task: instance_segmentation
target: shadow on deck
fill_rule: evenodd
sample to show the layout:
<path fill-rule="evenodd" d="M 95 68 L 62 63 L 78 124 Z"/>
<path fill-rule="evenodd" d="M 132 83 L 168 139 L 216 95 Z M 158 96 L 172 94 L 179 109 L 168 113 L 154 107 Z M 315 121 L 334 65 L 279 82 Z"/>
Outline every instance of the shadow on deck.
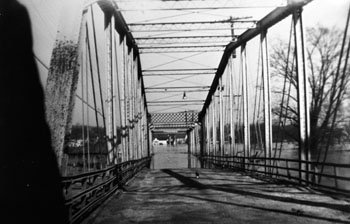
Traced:
<path fill-rule="evenodd" d="M 109 199 L 97 210 L 90 215 L 83 223 L 188 223 L 327 223 L 331 222 L 344 223 L 350 223 L 350 202 L 345 200 L 339 200 L 312 190 L 257 176 L 253 177 L 239 172 L 225 171 L 217 169 L 199 169 L 200 178 L 196 178 L 195 173 L 197 169 L 181 168 L 183 169 L 174 169 L 144 170 L 136 176 L 134 180 L 127 185 L 121 194 L 116 194 Z"/>

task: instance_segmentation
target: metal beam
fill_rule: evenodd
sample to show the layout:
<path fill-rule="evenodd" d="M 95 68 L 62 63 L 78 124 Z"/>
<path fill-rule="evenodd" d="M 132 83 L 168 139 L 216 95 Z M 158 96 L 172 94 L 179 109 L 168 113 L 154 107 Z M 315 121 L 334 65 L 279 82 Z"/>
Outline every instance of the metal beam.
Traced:
<path fill-rule="evenodd" d="M 184 28 L 180 29 L 168 28 L 170 29 L 156 29 L 158 30 L 150 29 L 139 30 L 135 29 L 130 29 L 129 32 L 136 33 L 143 33 L 156 32 L 154 33 L 163 32 L 183 32 L 202 31 L 231 31 L 231 28 L 229 27 L 213 28 L 209 28 L 203 27 L 205 28 L 194 28 L 188 29 Z M 235 27 L 235 30 L 242 30 L 251 29 L 255 27 L 255 23 L 251 24 L 253 25 L 247 26 L 247 25 L 245 26 Z"/>
<path fill-rule="evenodd" d="M 220 152 L 220 156 L 224 156 L 224 149 L 225 145 L 224 134 L 224 110 L 223 103 L 224 105 L 223 96 L 223 91 L 222 86 L 223 88 L 222 79 L 223 78 L 220 78 L 219 83 L 219 119 L 220 137 L 219 135 L 220 140 L 220 144 L 219 148 Z"/>
<path fill-rule="evenodd" d="M 135 38 L 136 43 L 137 42 L 138 46 L 142 46 L 148 44 L 158 44 L 156 45 L 163 44 L 171 45 L 178 44 L 200 44 L 198 43 L 205 44 L 226 44 L 234 40 L 236 40 L 237 36 L 237 35 L 231 36 L 233 35 L 224 35 L 202 36 L 193 36 L 187 35 L 189 36 L 182 36 L 160 37 L 147 37 Z"/>
<path fill-rule="evenodd" d="M 223 48 L 227 45 L 183 45 L 179 46 L 151 46 L 139 47 L 140 50 L 153 49 L 166 49 L 164 48 L 171 49 L 176 49 L 187 48 L 185 49 L 192 48 Z"/>
<path fill-rule="evenodd" d="M 146 91 L 146 93 L 159 93 L 157 94 L 161 93 L 165 94 L 166 93 L 171 93 L 182 92 L 185 90 L 171 90 L 169 91 Z M 200 89 L 196 90 L 186 90 L 186 93 L 191 92 L 208 92 L 208 90 Z"/>
<path fill-rule="evenodd" d="M 235 128 L 234 119 L 234 114 L 235 116 L 234 110 L 234 106 L 233 87 L 233 82 L 234 84 L 233 75 L 234 68 L 233 63 L 233 54 L 231 58 L 230 56 L 229 67 L 229 74 L 228 72 L 229 78 L 229 96 L 230 104 L 229 102 L 230 110 L 230 135 L 231 139 L 230 146 L 230 156 L 236 155 L 234 154 L 236 153 L 235 146 L 235 131 L 234 126 Z"/>
<path fill-rule="evenodd" d="M 310 116 L 309 109 L 310 111 L 309 96 L 309 86 L 308 76 L 306 70 L 306 60 L 305 55 L 306 53 L 304 39 L 304 33 L 302 19 L 302 9 L 296 9 L 293 14 L 294 36 L 295 46 L 296 62 L 297 84 L 298 109 L 299 123 L 299 178 L 301 183 L 303 179 L 304 180 L 309 181 L 309 165 L 306 165 L 304 161 L 309 162 L 311 158 L 310 151 Z"/>
<path fill-rule="evenodd" d="M 230 40 L 222 41 L 215 40 L 207 41 L 203 41 L 199 42 L 194 40 L 185 42 L 186 41 L 179 41 L 169 42 L 171 41 L 165 42 L 158 42 L 154 41 L 150 43 L 141 43 L 139 42 L 137 43 L 140 49 L 145 48 L 150 48 L 157 47 L 162 46 L 160 47 L 166 46 L 164 47 L 171 46 L 198 46 L 198 44 L 207 44 L 204 46 L 208 46 L 217 45 L 225 47 L 227 44 L 227 43 L 231 42 L 231 38 Z"/>
<path fill-rule="evenodd" d="M 200 53 L 217 52 L 221 52 L 223 51 L 223 47 L 222 49 L 217 48 L 207 49 L 199 49 L 193 48 L 192 50 L 184 49 L 172 50 L 168 49 L 158 50 L 150 50 L 146 51 L 144 50 L 140 51 L 140 54 L 163 54 L 168 53 L 166 54 L 184 53 Z"/>
<path fill-rule="evenodd" d="M 215 71 L 218 69 L 216 68 L 192 68 L 188 69 L 166 69 L 150 70 L 142 70 L 143 74 L 147 72 L 177 72 L 184 71 L 182 72 L 195 71 L 201 71 L 199 72 L 206 71 Z"/>
<path fill-rule="evenodd" d="M 161 40 L 178 39 L 205 39 L 222 38 L 232 38 L 232 35 L 206 35 L 204 36 L 176 36 L 158 37 L 137 37 L 134 39 L 138 41 L 147 40 Z M 236 38 L 239 36 L 235 35 L 234 38 Z"/>
<path fill-rule="evenodd" d="M 247 64 L 246 45 L 244 44 L 241 48 L 241 75 L 242 85 L 243 105 L 243 117 L 244 137 L 244 157 L 250 157 L 250 130 L 249 111 L 249 101 L 248 82 L 247 72 L 248 72 Z"/>
<path fill-rule="evenodd" d="M 198 73 L 177 73 L 161 74 L 146 74 L 142 75 L 145 77 L 150 76 L 183 76 L 183 75 L 187 76 L 192 75 L 190 76 L 205 75 L 213 75 L 216 73 L 212 72 L 202 72 Z"/>
<path fill-rule="evenodd" d="M 207 108 L 212 100 L 211 95 L 216 91 L 218 84 L 219 79 L 223 74 L 226 68 L 227 63 L 229 58 L 234 50 L 238 48 L 243 44 L 247 42 L 252 39 L 258 35 L 263 31 L 271 27 L 277 23 L 290 15 L 297 9 L 302 7 L 313 0 L 289 0 L 287 6 L 283 7 L 279 7 L 275 9 L 262 19 L 256 24 L 256 28 L 250 29 L 246 31 L 238 37 L 237 41 L 231 43 L 227 45 L 221 60 L 219 64 L 216 76 L 215 76 L 208 94 L 204 105 L 201 112 L 202 117 L 206 112 L 205 108 Z"/>
<path fill-rule="evenodd" d="M 254 23 L 258 21 L 254 20 L 240 20 L 242 19 L 246 19 L 251 18 L 251 16 L 247 17 L 235 17 L 223 20 L 209 21 L 197 21 L 191 22 L 193 21 L 170 22 L 151 23 L 129 23 L 128 26 L 155 26 L 174 25 L 192 25 L 213 24 L 217 24 L 230 23 L 228 24 L 235 23 Z"/>
<path fill-rule="evenodd" d="M 264 108 L 264 123 L 265 133 L 265 157 L 267 158 L 271 158 L 272 154 L 272 126 L 271 103 L 271 92 L 269 66 L 269 57 L 267 37 L 267 30 L 266 30 L 261 33 L 260 39 L 261 49 L 261 59 L 263 86 Z M 266 165 L 270 166 L 271 164 L 271 160 L 267 159 L 269 160 L 265 160 L 265 172 L 267 173 L 271 173 L 271 167 L 266 167 Z"/>
<path fill-rule="evenodd" d="M 227 7 L 223 6 L 219 7 L 194 7 L 176 8 L 156 8 L 142 9 L 128 8 L 124 8 L 119 11 L 125 12 L 132 11 L 143 11 L 141 12 L 148 11 L 189 11 L 196 10 L 194 11 L 203 10 L 223 10 L 242 9 L 246 9 L 269 8 L 273 8 L 277 6 L 275 5 L 269 5 L 267 6 L 239 6 Z"/>
<path fill-rule="evenodd" d="M 167 87 L 153 87 L 145 88 L 147 90 L 164 89 L 188 89 L 197 88 L 208 89 L 211 87 L 209 86 L 169 86 Z"/>
<path fill-rule="evenodd" d="M 183 100 L 181 101 L 150 101 L 147 103 L 151 104 L 166 103 L 189 103 L 200 102 L 204 102 L 204 100 Z"/>
<path fill-rule="evenodd" d="M 197 103 L 183 104 L 175 103 L 173 104 L 159 104 L 147 105 L 150 107 L 155 107 L 162 106 L 160 107 L 180 106 L 200 106 L 204 104 L 202 103 Z"/>

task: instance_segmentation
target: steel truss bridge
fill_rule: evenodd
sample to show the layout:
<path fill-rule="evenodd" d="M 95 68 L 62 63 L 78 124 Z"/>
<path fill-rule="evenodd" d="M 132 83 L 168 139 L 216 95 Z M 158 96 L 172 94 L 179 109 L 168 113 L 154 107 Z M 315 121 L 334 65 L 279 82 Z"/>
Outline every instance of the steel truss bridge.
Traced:
<path fill-rule="evenodd" d="M 310 106 L 313 101 L 310 90 L 305 33 L 303 25 L 303 8 L 312 0 L 261 1 L 187 0 L 150 1 L 124 0 L 73 0 L 63 5 L 50 62 L 46 64 L 36 55 L 39 65 L 45 67 L 48 75 L 45 86 L 47 118 L 52 134 L 52 142 L 63 176 L 63 187 L 72 223 L 78 223 L 138 172 L 149 165 L 153 153 L 152 134 L 172 130 L 186 133 L 189 152 L 212 164 L 238 169 L 242 171 L 288 181 L 305 186 L 350 195 L 350 165 L 326 161 L 329 144 L 325 144 L 326 152 L 315 155 L 311 147 L 312 137 Z M 269 31 L 283 21 L 288 24 L 285 35 L 288 40 L 284 58 L 288 66 L 284 66 L 286 74 L 292 74 L 293 79 L 287 79 L 288 75 L 282 76 L 279 82 L 280 92 L 275 93 L 276 76 L 271 65 Z M 288 158 L 281 156 L 287 140 L 285 129 L 294 126 L 297 138 L 293 143 L 297 153 L 296 157 Z M 348 62 L 349 43 L 345 37 L 339 67 L 343 68 Z M 213 19 L 208 10 L 225 11 L 224 18 Z M 260 10 L 262 16 L 255 16 L 255 10 Z M 330 122 L 330 130 L 334 129 L 335 122 Z M 208 15 L 206 20 L 201 19 L 200 15 Z M 247 13 L 236 14 L 237 9 Z M 336 121 L 337 113 L 331 115 Z"/>

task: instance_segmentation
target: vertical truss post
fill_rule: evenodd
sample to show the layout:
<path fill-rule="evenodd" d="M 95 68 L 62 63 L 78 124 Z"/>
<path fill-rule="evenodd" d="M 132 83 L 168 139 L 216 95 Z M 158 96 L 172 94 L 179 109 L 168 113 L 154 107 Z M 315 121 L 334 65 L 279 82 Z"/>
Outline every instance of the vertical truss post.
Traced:
<path fill-rule="evenodd" d="M 113 163 L 113 149 L 114 151 L 113 144 L 113 90 L 113 37 L 113 16 L 111 15 L 104 15 L 106 16 L 105 23 L 106 21 L 105 27 L 106 27 L 105 31 L 106 45 L 106 60 L 105 73 L 107 76 L 107 132 L 108 142 L 107 140 L 108 148 L 108 163 L 111 164 Z"/>
<path fill-rule="evenodd" d="M 209 115 L 210 111 L 208 106 L 206 109 L 205 119 L 206 119 L 205 125 L 206 124 L 205 128 L 206 130 L 206 155 L 208 156 L 210 153 L 210 130 L 209 119 Z"/>
<path fill-rule="evenodd" d="M 212 98 L 212 122 L 213 124 L 212 128 L 213 134 L 213 146 L 212 151 L 213 149 L 213 155 L 216 156 L 216 140 L 217 142 L 216 133 L 215 116 L 215 93 L 213 93 Z"/>
<path fill-rule="evenodd" d="M 86 45 L 84 54 L 84 58 L 83 63 L 85 62 L 85 72 L 83 72 L 82 76 L 86 75 L 84 76 L 86 77 L 85 84 L 86 98 L 86 102 L 89 103 L 89 82 L 88 65 L 89 67 L 88 58 L 88 49 L 87 47 L 88 35 L 86 31 L 85 45 Z M 87 137 L 86 135 L 87 145 L 87 171 L 90 172 L 90 163 L 91 165 L 90 156 L 90 144 L 89 125 L 89 108 L 87 104 L 86 106 L 86 129 Z M 82 110 L 84 110 L 84 106 L 83 105 Z M 92 66 L 91 63 L 90 66 Z M 81 90 L 84 91 L 84 89 Z M 82 82 L 83 84 L 83 79 Z"/>
<path fill-rule="evenodd" d="M 194 136 L 195 128 L 193 127 L 191 127 L 191 142 L 192 140 L 191 149 L 192 155 L 195 155 L 196 152 L 195 147 L 195 140 Z"/>
<path fill-rule="evenodd" d="M 131 77 L 130 75 L 131 81 L 130 85 L 131 91 L 131 115 L 132 135 L 132 140 L 133 160 L 137 159 L 137 128 L 136 111 L 135 102 L 136 98 L 135 91 L 137 87 L 135 83 L 135 67 L 133 50 L 131 49 L 130 53 L 131 67 Z"/>
<path fill-rule="evenodd" d="M 135 69 L 136 65 L 134 57 L 133 50 L 132 51 L 132 75 L 132 87 L 133 92 L 132 93 L 133 97 L 132 99 L 133 115 L 132 113 L 134 128 L 133 132 L 134 132 L 133 136 L 134 142 L 133 140 L 134 154 L 134 159 L 138 159 L 138 149 L 139 145 L 138 138 L 138 118 L 137 101 L 137 90 L 138 88 L 136 76 L 136 71 Z"/>
<path fill-rule="evenodd" d="M 148 152 L 147 156 L 151 156 L 152 155 L 154 151 L 153 150 L 153 145 L 152 143 L 153 135 L 152 131 L 151 131 L 149 126 L 147 126 L 148 134 Z"/>
<path fill-rule="evenodd" d="M 132 49 L 131 50 L 131 93 L 132 96 L 131 101 L 131 105 L 132 111 L 131 115 L 133 131 L 132 129 L 132 137 L 133 155 L 133 159 L 137 159 L 137 124 L 136 115 L 137 113 L 135 105 L 136 103 L 136 92 L 137 86 L 135 83 L 135 72 L 134 53 Z"/>
<path fill-rule="evenodd" d="M 241 73 L 242 77 L 242 83 L 243 103 L 243 114 L 244 140 L 244 157 L 250 157 L 250 135 L 249 114 L 249 103 L 248 82 L 247 66 L 246 49 L 246 44 L 241 45 L 241 63 L 242 69 Z"/>
<path fill-rule="evenodd" d="M 112 147 L 113 145 L 112 153 L 113 159 L 112 164 L 116 164 L 118 160 L 117 141 L 118 136 L 117 135 L 117 128 L 118 126 L 116 117 L 117 115 L 117 99 L 118 101 L 116 94 L 118 90 L 117 82 L 117 78 L 116 78 L 118 74 L 117 71 L 117 57 L 115 49 L 116 49 L 116 32 L 114 28 L 115 26 L 115 18 L 113 15 L 111 18 L 111 64 L 112 73 L 111 78 L 111 89 L 112 89 L 111 93 L 112 99 L 111 97 L 112 109 Z"/>
<path fill-rule="evenodd" d="M 143 99 L 143 94 L 142 96 L 142 115 L 143 119 L 142 126 L 142 134 L 143 144 L 142 153 L 142 157 L 146 157 L 147 156 L 146 154 L 147 144 L 146 146 L 147 138 L 148 135 L 146 130 L 147 125 L 146 118 L 146 110 Z"/>
<path fill-rule="evenodd" d="M 140 96 L 140 100 L 139 98 L 140 104 L 140 142 L 141 146 L 140 151 L 140 157 L 143 158 L 144 156 L 144 135 L 145 137 L 144 128 L 144 106 L 142 98 L 141 85 L 141 83 L 139 89 L 141 95 Z"/>
<path fill-rule="evenodd" d="M 128 140 L 129 156 L 129 160 L 133 160 L 133 125 L 132 120 L 133 122 L 132 107 L 132 91 L 131 76 L 132 72 L 131 67 L 131 61 L 130 50 L 128 46 L 126 46 L 127 50 L 127 56 L 126 54 L 127 60 L 127 70 L 126 74 L 127 88 L 127 104 L 128 114 L 127 112 L 128 128 L 129 132 L 128 133 Z"/>
<path fill-rule="evenodd" d="M 143 142 L 143 146 L 142 157 L 144 157 L 148 156 L 146 152 L 147 148 L 148 148 L 147 145 L 147 139 L 148 135 L 147 131 L 146 127 L 147 129 L 146 114 L 146 110 L 144 105 L 144 101 L 143 104 L 143 124 L 142 129 L 143 133 L 142 134 Z"/>
<path fill-rule="evenodd" d="M 121 134 L 122 154 L 122 162 L 123 162 L 127 161 L 126 154 L 126 146 L 127 148 L 126 137 L 127 133 L 125 112 L 126 108 L 125 103 L 125 68 L 124 45 L 124 41 L 125 39 L 121 36 L 119 37 L 124 39 L 119 41 L 119 45 L 120 56 L 118 62 L 122 65 L 118 66 L 120 67 L 120 72 L 118 72 L 118 76 L 119 80 L 118 82 L 119 86 L 119 91 L 120 107 L 121 127 Z"/>
<path fill-rule="evenodd" d="M 143 110 L 142 112 L 143 105 L 141 97 L 142 96 L 141 89 L 141 83 L 138 77 L 139 77 L 138 73 L 137 71 L 137 75 L 138 91 L 138 97 L 137 104 L 139 105 L 138 110 L 138 127 L 139 145 L 139 158 L 143 158 L 142 151 L 143 153 L 143 133 L 142 129 L 143 119 Z M 138 66 L 136 62 L 137 68 Z M 138 71 L 138 69 L 135 70 Z"/>
<path fill-rule="evenodd" d="M 137 101 L 138 107 L 138 112 L 139 112 L 137 116 L 138 116 L 138 126 L 139 146 L 139 158 L 143 158 L 143 136 L 142 138 L 143 134 L 142 128 L 143 120 L 143 110 L 142 112 L 143 105 L 141 97 L 142 96 L 141 91 L 141 83 L 139 79 L 139 78 L 137 78 L 138 90 L 138 97 Z M 137 72 L 137 77 L 138 77 L 139 77 L 138 73 Z M 138 67 L 138 65 L 136 62 L 136 66 Z M 138 69 L 135 70 L 138 71 Z"/>
<path fill-rule="evenodd" d="M 83 51 L 87 49 L 82 49 L 80 57 L 81 64 L 82 64 L 80 72 L 81 74 L 81 81 L 80 79 L 81 87 L 81 98 L 84 100 L 81 100 L 81 105 L 82 111 L 81 109 L 82 117 L 82 138 L 83 144 L 82 148 L 83 172 L 86 172 L 86 161 L 85 154 L 86 156 L 85 149 L 85 111 L 84 109 L 85 105 L 84 101 L 85 97 L 84 86 L 85 81 L 84 76 L 86 74 L 86 70 L 87 68 L 86 63 L 84 63 L 86 60 L 86 55 Z"/>
<path fill-rule="evenodd" d="M 199 148 L 198 145 L 199 147 L 198 142 L 199 144 L 198 137 L 198 133 L 199 135 L 198 130 L 198 126 L 196 126 L 195 129 L 194 137 L 195 139 L 195 143 L 196 155 L 199 155 Z"/>
<path fill-rule="evenodd" d="M 191 134 L 190 136 L 191 131 L 189 130 L 188 129 L 186 135 L 187 133 L 187 139 L 188 153 L 189 158 L 191 154 L 191 136 L 190 138 Z"/>
<path fill-rule="evenodd" d="M 205 130 L 203 129 L 206 129 L 206 125 L 205 120 L 206 120 L 205 115 L 203 118 L 202 116 L 201 123 L 201 129 L 202 131 L 200 136 L 201 138 L 200 153 L 201 158 L 203 155 L 204 157 L 205 152 L 204 154 L 205 145 L 206 147 L 205 138 Z"/>
<path fill-rule="evenodd" d="M 134 75 L 133 66 L 133 53 L 132 49 L 129 49 L 129 56 L 128 54 L 129 60 L 129 70 L 128 81 L 129 79 L 128 87 L 130 91 L 129 92 L 129 104 L 130 108 L 129 117 L 130 133 L 129 138 L 130 144 L 131 160 L 134 160 L 135 158 L 135 142 L 134 140 L 135 136 L 134 117 L 134 89 L 135 87 L 133 81 L 133 73 Z"/>
<path fill-rule="evenodd" d="M 112 61 L 113 65 L 112 76 L 112 94 L 113 116 L 113 152 L 114 164 L 117 164 L 119 159 L 118 156 L 118 151 L 119 149 L 118 144 L 118 140 L 119 136 L 117 135 L 118 131 L 117 131 L 119 124 L 118 126 L 118 121 L 117 116 L 119 115 L 120 111 L 118 107 L 116 106 L 121 104 L 116 102 L 120 100 L 117 98 L 117 94 L 119 90 L 118 75 L 118 59 L 117 52 L 116 52 L 118 40 L 116 30 L 114 29 L 116 21 L 115 22 L 116 19 L 113 15 L 112 20 L 112 46 L 111 46 L 113 50 L 112 53 Z"/>
<path fill-rule="evenodd" d="M 306 72 L 305 48 L 304 41 L 304 35 L 302 19 L 302 8 L 293 11 L 294 38 L 295 42 L 296 63 L 297 81 L 297 88 L 299 120 L 299 178 L 301 183 L 303 182 L 302 180 L 308 181 L 309 177 L 309 164 L 304 163 L 310 161 L 310 147 L 309 143 L 310 133 L 309 100 L 309 89 L 308 76 Z"/>
<path fill-rule="evenodd" d="M 142 129 L 143 133 L 142 134 L 143 142 L 143 146 L 142 157 L 144 157 L 149 156 L 146 153 L 147 147 L 148 149 L 147 144 L 148 135 L 147 128 L 147 123 L 146 110 L 143 99 L 143 94 L 142 96 L 142 108 L 143 112 L 142 110 L 143 116 L 142 114 L 143 120 L 143 124 Z"/>
<path fill-rule="evenodd" d="M 64 5 L 61 17 L 55 44 L 52 53 L 50 65 L 45 92 L 45 101 L 47 120 L 52 134 L 51 138 L 53 148 L 56 154 L 59 165 L 61 168 L 63 156 L 63 149 L 65 137 L 70 131 L 72 123 L 72 116 L 75 102 L 75 98 L 79 75 L 80 66 L 79 59 L 79 53 L 82 47 L 85 26 L 81 25 L 85 23 L 86 19 L 85 12 L 83 15 L 83 10 L 84 0 L 78 0 L 76 1 L 71 1 Z"/>
<path fill-rule="evenodd" d="M 234 106 L 233 87 L 233 59 L 234 55 L 233 54 L 231 58 L 230 56 L 229 65 L 229 88 L 230 112 L 230 138 L 231 136 L 230 143 L 230 156 L 233 156 L 235 152 L 235 139 L 234 120 Z"/>
<path fill-rule="evenodd" d="M 192 132 L 191 130 L 192 136 L 191 135 L 192 139 L 192 154 L 195 155 L 196 155 L 196 147 L 195 132 L 195 128 L 192 128 Z"/>
<path fill-rule="evenodd" d="M 118 144 L 118 139 L 116 139 L 116 152 L 118 157 L 117 158 L 117 163 L 120 162 L 124 162 L 123 137 L 123 94 L 122 96 L 123 91 L 123 87 L 122 70 L 121 72 L 122 66 L 120 66 L 120 65 L 122 57 L 120 57 L 120 52 L 123 52 L 120 48 L 120 38 L 122 37 L 117 34 L 115 36 L 115 53 L 116 57 L 115 62 L 116 67 L 115 78 L 115 94 L 118 94 L 118 99 L 115 95 L 115 100 L 119 102 L 119 110 L 115 109 L 115 116 L 119 116 L 120 136 L 117 136 L 117 138 L 120 138 L 120 147 Z M 117 119 L 115 119 L 115 134 L 117 135 L 118 132 L 117 127 L 118 127 L 117 123 Z M 114 104 L 117 105 L 117 103 Z"/>
<path fill-rule="evenodd" d="M 271 94 L 269 66 L 269 55 L 267 37 L 267 30 L 263 30 L 260 37 L 261 53 L 261 60 L 263 84 L 264 106 L 264 120 L 265 126 L 264 124 L 265 132 L 265 156 L 268 160 L 265 160 L 265 174 L 266 172 L 270 174 L 271 174 L 271 167 L 272 143 L 272 128 L 271 105 Z"/>
<path fill-rule="evenodd" d="M 126 44 L 126 38 L 125 40 L 125 69 L 125 91 L 126 97 L 125 95 L 126 105 L 126 112 L 127 130 L 128 130 L 127 137 L 127 142 L 128 148 L 127 146 L 128 156 L 128 161 L 131 160 L 132 160 L 132 147 L 130 141 L 131 143 L 131 135 L 132 129 L 131 131 L 130 112 L 131 114 L 130 107 L 130 67 L 128 47 Z"/>
<path fill-rule="evenodd" d="M 219 80 L 219 117 L 220 135 L 220 146 L 219 148 L 220 152 L 220 156 L 224 156 L 225 139 L 224 138 L 224 120 L 223 103 L 224 105 L 223 97 L 223 93 L 222 76 Z"/>
<path fill-rule="evenodd" d="M 138 73 L 138 64 L 136 61 L 135 66 L 135 72 L 137 88 L 137 96 L 136 101 L 137 113 L 136 115 L 138 123 L 138 130 L 137 128 L 138 136 L 138 144 L 137 142 L 138 150 L 138 159 L 142 158 L 142 113 L 141 90 L 141 86 Z M 138 58 L 134 59 L 137 60 L 137 59 Z"/>
<path fill-rule="evenodd" d="M 124 86 L 123 91 L 124 89 L 124 96 L 123 94 L 124 100 L 124 110 L 123 112 L 124 116 L 123 123 L 125 133 L 124 137 L 125 147 L 125 161 L 129 161 L 130 160 L 130 156 L 129 137 L 129 133 L 130 129 L 128 123 L 129 104 L 128 99 L 128 88 L 129 90 L 128 81 L 128 56 L 126 42 L 126 36 L 124 36 L 123 41 L 123 75 L 122 73 L 123 78 L 123 82 Z"/>

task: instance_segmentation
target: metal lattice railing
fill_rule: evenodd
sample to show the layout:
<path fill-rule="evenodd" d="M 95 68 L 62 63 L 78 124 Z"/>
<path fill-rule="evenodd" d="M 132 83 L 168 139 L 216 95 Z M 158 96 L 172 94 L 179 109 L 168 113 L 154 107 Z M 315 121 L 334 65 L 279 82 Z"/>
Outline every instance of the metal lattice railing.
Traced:
<path fill-rule="evenodd" d="M 325 163 L 302 161 L 294 159 L 271 158 L 259 157 L 229 156 L 225 157 L 221 156 L 205 156 L 201 158 L 205 161 L 218 166 L 243 170 L 243 171 L 267 175 L 276 178 L 295 182 L 319 189 L 350 195 L 350 165 L 348 164 Z M 299 168 L 302 165 L 308 166 L 309 170 L 304 170 Z M 319 172 L 319 167 L 325 167 L 324 172 Z"/>
<path fill-rule="evenodd" d="M 134 160 L 115 165 L 106 169 L 94 172 L 84 173 L 79 175 L 63 177 L 63 187 L 66 200 L 66 205 L 69 210 L 70 223 L 76 223 L 80 221 L 101 204 L 106 199 L 129 180 L 137 173 L 145 167 L 149 165 L 151 157 L 147 157 L 138 160 Z"/>

